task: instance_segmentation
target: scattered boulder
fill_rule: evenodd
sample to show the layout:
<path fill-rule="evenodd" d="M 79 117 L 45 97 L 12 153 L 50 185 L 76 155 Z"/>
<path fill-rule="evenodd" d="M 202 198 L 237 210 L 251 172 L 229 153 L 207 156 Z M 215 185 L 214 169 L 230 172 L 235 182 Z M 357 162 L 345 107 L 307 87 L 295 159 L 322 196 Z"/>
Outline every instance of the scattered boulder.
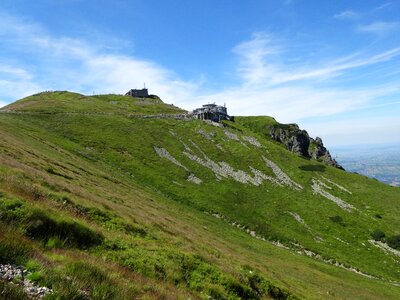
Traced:
<path fill-rule="evenodd" d="M 52 293 L 52 290 L 46 287 L 42 287 L 37 285 L 26 277 L 31 274 L 23 267 L 9 264 L 0 264 L 0 280 L 6 281 L 11 283 L 9 284 L 17 284 L 23 288 L 25 294 L 29 297 L 33 299 L 41 299 L 46 295 Z"/>

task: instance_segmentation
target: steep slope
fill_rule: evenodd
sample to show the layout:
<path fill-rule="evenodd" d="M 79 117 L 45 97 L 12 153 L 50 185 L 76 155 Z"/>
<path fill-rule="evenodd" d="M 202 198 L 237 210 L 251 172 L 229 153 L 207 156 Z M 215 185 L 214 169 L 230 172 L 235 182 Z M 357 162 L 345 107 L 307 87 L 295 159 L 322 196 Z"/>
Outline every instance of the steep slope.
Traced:
<path fill-rule="evenodd" d="M 306 130 L 301 130 L 297 124 L 284 124 L 278 123 L 275 119 L 268 117 L 238 117 L 236 120 L 237 123 L 267 138 L 277 142 L 283 146 L 288 150 L 300 156 L 307 158 L 313 158 L 326 164 L 343 170 L 343 167 L 339 165 L 337 161 L 331 157 L 330 153 L 324 146 L 321 137 L 311 138 Z"/>
<path fill-rule="evenodd" d="M 3 109 L 0 115 L 0 155 L 1 221 L 8 224 L 0 233 L 4 246 L 0 251 L 1 263 L 15 262 L 30 266 L 35 261 L 41 277 L 37 281 L 50 287 L 60 295 L 87 295 L 94 299 L 109 294 L 111 298 L 138 297 L 264 298 L 268 297 L 394 299 L 400 294 L 399 255 L 383 242 L 372 241 L 372 233 L 379 229 L 389 238 L 399 234 L 400 190 L 370 179 L 339 170 L 314 160 L 300 157 L 284 149 L 241 122 L 227 123 L 223 126 L 185 118 L 182 110 L 155 99 L 140 100 L 124 96 L 109 95 L 88 97 L 66 92 L 40 93 L 19 101 Z M 82 279 L 74 265 L 82 263 L 88 261 L 84 267 L 94 271 Z M 18 255 L 6 255 L 19 247 L 13 243 L 11 236 L 17 236 L 19 243 L 27 248 Z M 52 224 L 55 232 L 41 230 L 40 224 Z M 75 281 L 59 284 L 57 278 L 73 277 Z M 110 282 L 120 285 L 118 290 L 110 290 Z M 271 122 L 271 118 L 264 118 L 263 122 Z"/>

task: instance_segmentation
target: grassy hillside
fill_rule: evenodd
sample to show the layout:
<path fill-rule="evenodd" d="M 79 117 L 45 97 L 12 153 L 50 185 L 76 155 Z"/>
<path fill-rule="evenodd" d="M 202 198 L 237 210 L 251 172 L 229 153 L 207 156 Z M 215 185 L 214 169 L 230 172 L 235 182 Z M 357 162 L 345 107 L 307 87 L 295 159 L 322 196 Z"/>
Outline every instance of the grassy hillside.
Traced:
<path fill-rule="evenodd" d="M 0 263 L 16 263 L 32 269 L 35 281 L 54 290 L 47 298 L 142 299 L 210 298 L 217 299 L 299 298 L 316 299 L 397 299 L 400 294 L 400 256 L 391 248 L 385 249 L 387 240 L 400 234 L 400 190 L 365 177 L 345 172 L 295 155 L 268 139 L 260 129 L 277 121 L 268 117 L 242 117 L 222 128 L 203 121 L 183 118 L 181 109 L 163 103 L 157 99 L 140 100 L 125 96 L 109 95 L 89 97 L 67 92 L 53 92 L 28 97 L 4 108 L 0 114 L 0 219 Z M 380 242 L 371 241 L 377 229 L 386 235 Z"/>

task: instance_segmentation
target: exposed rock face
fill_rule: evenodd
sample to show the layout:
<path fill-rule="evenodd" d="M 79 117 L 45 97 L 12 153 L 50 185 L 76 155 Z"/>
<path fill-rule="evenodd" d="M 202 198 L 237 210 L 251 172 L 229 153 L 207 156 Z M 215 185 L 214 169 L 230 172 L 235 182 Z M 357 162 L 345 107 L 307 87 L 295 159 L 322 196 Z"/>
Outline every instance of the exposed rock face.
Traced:
<path fill-rule="evenodd" d="M 288 150 L 297 154 L 297 155 L 309 157 L 308 150 L 310 143 L 310 139 L 308 133 L 304 130 L 300 130 L 297 124 L 288 124 L 290 125 L 271 126 L 270 131 L 271 137 L 275 140 L 285 145 Z"/>
<path fill-rule="evenodd" d="M 344 168 L 337 163 L 335 159 L 332 158 L 328 150 L 324 146 L 321 138 L 317 137 L 316 139 L 310 138 L 306 130 L 301 130 L 297 124 L 278 124 L 269 127 L 271 137 L 276 141 L 283 144 L 285 148 L 294 153 L 300 156 L 312 158 L 323 162 L 328 165 L 344 170 Z"/>
<path fill-rule="evenodd" d="M 308 149 L 309 156 L 315 159 L 320 160 L 327 164 L 343 170 L 344 170 L 344 168 L 338 164 L 336 160 L 332 158 L 329 152 L 324 146 L 321 138 L 317 137 L 316 138 L 315 140 L 311 138 L 310 139 L 310 145 Z"/>

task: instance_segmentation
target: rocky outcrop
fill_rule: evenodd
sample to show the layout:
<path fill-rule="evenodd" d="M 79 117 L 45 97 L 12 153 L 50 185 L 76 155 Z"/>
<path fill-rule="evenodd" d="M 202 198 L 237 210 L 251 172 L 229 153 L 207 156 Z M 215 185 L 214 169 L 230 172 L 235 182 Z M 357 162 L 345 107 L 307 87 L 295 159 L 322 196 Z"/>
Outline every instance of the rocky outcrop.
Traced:
<path fill-rule="evenodd" d="M 282 144 L 285 148 L 294 153 L 300 156 L 311 158 L 321 161 L 326 164 L 340 169 L 344 170 L 344 168 L 338 164 L 336 160 L 332 158 L 328 150 L 324 146 L 321 138 L 318 137 L 314 139 L 309 136 L 306 130 L 301 130 L 297 124 L 281 124 L 277 124 L 269 127 L 269 132 L 272 139 Z"/>
<path fill-rule="evenodd" d="M 297 154 L 301 156 L 309 157 L 308 150 L 310 143 L 310 139 L 308 133 L 304 130 L 300 130 L 297 124 L 290 124 L 286 125 L 281 124 L 275 125 L 270 127 L 270 134 L 273 139 L 283 144 L 288 150 Z"/>
<path fill-rule="evenodd" d="M 308 150 L 309 156 L 317 160 L 320 160 L 326 164 L 336 167 L 336 168 L 344 170 L 344 168 L 340 165 L 338 163 L 335 159 L 332 158 L 329 152 L 324 146 L 321 138 L 317 137 L 315 138 L 317 139 L 310 138 L 310 144 Z"/>

